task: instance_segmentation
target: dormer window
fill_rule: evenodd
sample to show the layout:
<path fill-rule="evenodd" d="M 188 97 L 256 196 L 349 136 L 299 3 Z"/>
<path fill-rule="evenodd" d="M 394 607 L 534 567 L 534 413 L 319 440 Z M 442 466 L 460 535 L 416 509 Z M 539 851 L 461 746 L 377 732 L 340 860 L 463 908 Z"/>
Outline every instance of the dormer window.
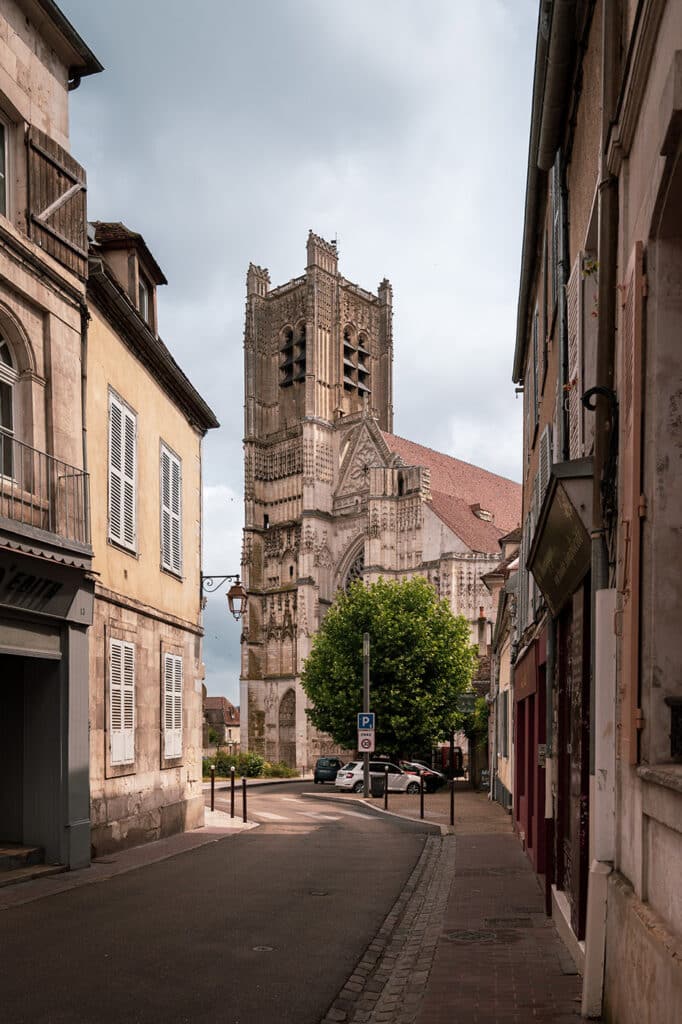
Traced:
<path fill-rule="evenodd" d="M 138 309 L 145 322 L 150 323 L 150 287 L 141 272 L 139 273 L 138 282 Z"/>

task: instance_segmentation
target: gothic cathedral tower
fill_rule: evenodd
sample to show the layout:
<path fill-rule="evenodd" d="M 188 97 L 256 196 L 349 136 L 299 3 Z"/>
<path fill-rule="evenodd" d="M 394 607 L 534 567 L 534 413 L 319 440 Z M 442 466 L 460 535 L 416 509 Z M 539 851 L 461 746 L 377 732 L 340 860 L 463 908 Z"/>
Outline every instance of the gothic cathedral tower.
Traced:
<path fill-rule="evenodd" d="M 305 715 L 306 699 L 300 684 L 300 673 L 315 632 L 338 587 L 343 584 L 355 565 L 362 566 L 366 531 L 359 507 L 345 508 L 341 528 L 337 523 L 336 490 L 340 467 L 350 443 L 351 426 L 372 421 L 374 431 L 392 431 L 392 288 L 384 279 L 374 295 L 339 275 L 336 246 L 309 232 L 305 274 L 273 289 L 266 269 L 249 265 L 244 345 L 245 361 L 245 517 L 242 570 L 249 597 L 242 643 L 241 692 L 242 747 L 296 767 L 308 767 L 329 741 L 315 732 Z"/>

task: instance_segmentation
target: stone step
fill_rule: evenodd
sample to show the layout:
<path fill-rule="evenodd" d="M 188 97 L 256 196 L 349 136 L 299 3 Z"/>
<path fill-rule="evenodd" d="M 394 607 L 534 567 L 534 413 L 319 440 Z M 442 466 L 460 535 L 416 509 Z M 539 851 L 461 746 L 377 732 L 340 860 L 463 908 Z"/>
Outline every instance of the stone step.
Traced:
<path fill-rule="evenodd" d="M 63 872 L 67 870 L 64 865 L 55 865 L 35 864 L 7 871 L 0 872 L 0 888 Z"/>
<path fill-rule="evenodd" d="M 0 873 L 14 870 L 43 863 L 44 859 L 44 852 L 41 847 L 27 846 L 17 843 L 0 843 Z"/>

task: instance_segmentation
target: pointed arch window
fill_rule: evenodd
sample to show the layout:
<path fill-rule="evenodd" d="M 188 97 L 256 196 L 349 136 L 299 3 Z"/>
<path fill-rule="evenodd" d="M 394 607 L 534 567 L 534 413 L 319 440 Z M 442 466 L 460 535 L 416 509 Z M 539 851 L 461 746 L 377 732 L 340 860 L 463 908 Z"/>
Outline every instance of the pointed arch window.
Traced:
<path fill-rule="evenodd" d="M 364 546 L 352 562 L 347 573 L 344 589 L 347 590 L 355 580 L 363 581 L 365 565 L 364 552 Z"/>
<path fill-rule="evenodd" d="M 12 477 L 14 464 L 15 412 L 14 413 L 15 388 L 17 373 L 11 350 L 7 342 L 0 335 L 0 475 Z"/>

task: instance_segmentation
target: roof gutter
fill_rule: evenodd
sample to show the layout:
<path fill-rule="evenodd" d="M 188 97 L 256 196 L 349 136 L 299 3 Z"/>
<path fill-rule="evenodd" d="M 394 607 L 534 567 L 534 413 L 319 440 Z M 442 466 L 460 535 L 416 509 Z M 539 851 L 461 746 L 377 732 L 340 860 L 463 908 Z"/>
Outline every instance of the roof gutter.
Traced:
<path fill-rule="evenodd" d="M 530 293 L 536 265 L 539 204 L 538 187 L 544 174 L 551 168 L 558 148 L 564 118 L 566 90 L 570 83 L 575 35 L 576 0 L 542 0 L 539 12 L 528 161 L 521 268 L 517 314 L 516 340 L 512 378 L 515 383 L 522 382 L 527 341 L 528 310 Z"/>

